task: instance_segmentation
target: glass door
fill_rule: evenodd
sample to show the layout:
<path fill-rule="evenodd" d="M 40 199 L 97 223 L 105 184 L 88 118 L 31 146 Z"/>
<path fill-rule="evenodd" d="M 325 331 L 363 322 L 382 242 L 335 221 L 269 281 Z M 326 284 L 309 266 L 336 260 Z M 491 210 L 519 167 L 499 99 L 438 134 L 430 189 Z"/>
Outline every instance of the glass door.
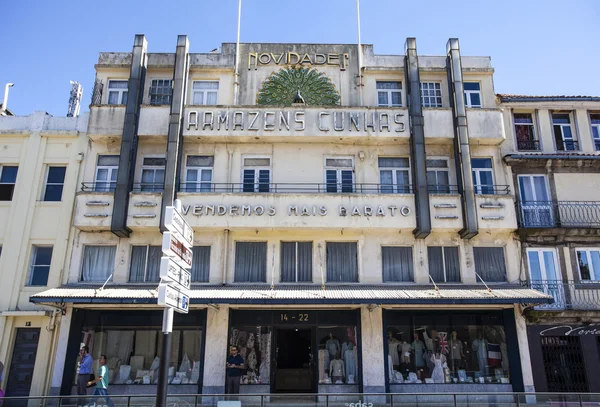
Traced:
<path fill-rule="evenodd" d="M 521 206 L 521 216 L 524 227 L 550 227 L 554 226 L 554 218 L 553 209 L 546 177 L 543 175 L 518 175 Z"/>
<path fill-rule="evenodd" d="M 530 277 L 532 288 L 536 289 L 552 296 L 555 300 L 554 304 L 543 307 L 559 308 L 563 308 L 565 304 L 564 290 L 556 253 L 556 249 L 527 249 L 527 253 Z"/>

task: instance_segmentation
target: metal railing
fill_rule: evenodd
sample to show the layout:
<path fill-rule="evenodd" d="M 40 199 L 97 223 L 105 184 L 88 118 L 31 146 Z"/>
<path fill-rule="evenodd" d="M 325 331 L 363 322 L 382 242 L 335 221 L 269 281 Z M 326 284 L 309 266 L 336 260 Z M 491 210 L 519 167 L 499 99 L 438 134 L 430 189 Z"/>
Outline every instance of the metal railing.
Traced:
<path fill-rule="evenodd" d="M 217 407 L 220 401 L 240 401 L 242 406 L 267 407 L 311 406 L 316 407 L 346 407 L 351 403 L 357 406 L 382 407 L 502 407 L 518 407 L 530 405 L 534 407 L 580 407 L 597 406 L 600 402 L 600 393 L 535 393 L 485 392 L 486 384 L 481 384 L 483 392 L 455 393 L 356 393 L 276 394 L 173 394 L 167 395 L 167 407 Z M 0 407 L 73 407 L 86 405 L 98 407 L 108 405 L 119 407 L 154 407 L 156 396 L 149 391 L 147 395 L 109 395 L 110 402 L 103 396 L 92 397 L 68 396 L 24 397 L 6 397 L 0 400 Z"/>
<path fill-rule="evenodd" d="M 134 183 L 133 186 L 133 192 L 163 192 L 164 188 L 164 184 L 162 183 Z"/>
<path fill-rule="evenodd" d="M 555 310 L 559 311 L 566 310 L 600 310 L 600 282 L 593 281 L 585 282 L 554 280 L 532 280 L 522 283 L 530 288 L 537 290 L 553 297 L 555 302 L 552 304 L 547 304 L 536 306 L 535 309 L 542 310 Z"/>
<path fill-rule="evenodd" d="M 457 194 L 460 192 L 458 186 L 459 185 L 429 185 L 427 186 L 429 194 Z"/>
<path fill-rule="evenodd" d="M 482 195 L 510 195 L 510 185 L 503 185 L 481 184 L 474 184 L 475 194 Z"/>
<path fill-rule="evenodd" d="M 540 144 L 539 140 L 517 140 L 517 147 L 518 151 L 540 151 Z"/>
<path fill-rule="evenodd" d="M 560 228 L 583 227 L 600 227 L 600 202 L 592 201 L 546 201 L 524 202 L 521 201 L 516 203 L 516 207 L 519 227 L 526 228 Z"/>
<path fill-rule="evenodd" d="M 556 147 L 557 151 L 578 151 L 579 149 L 579 142 L 574 140 L 563 140 L 557 137 L 556 142 Z"/>
<path fill-rule="evenodd" d="M 116 181 L 108 182 L 81 182 L 81 192 L 114 192 L 116 188 Z"/>
<path fill-rule="evenodd" d="M 212 193 L 348 193 L 371 194 L 381 194 L 412 193 L 412 185 L 392 184 L 360 183 L 249 183 L 223 183 L 201 182 L 189 182 L 180 184 L 179 192 Z"/>

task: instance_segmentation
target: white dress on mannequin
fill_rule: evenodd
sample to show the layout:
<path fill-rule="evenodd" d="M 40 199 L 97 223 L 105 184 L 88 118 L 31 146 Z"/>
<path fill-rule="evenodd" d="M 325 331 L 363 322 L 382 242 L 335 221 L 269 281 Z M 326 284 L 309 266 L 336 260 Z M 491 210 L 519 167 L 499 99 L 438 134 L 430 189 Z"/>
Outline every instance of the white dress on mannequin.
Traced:
<path fill-rule="evenodd" d="M 431 360 L 434 364 L 434 368 L 431 377 L 433 379 L 434 383 L 444 383 L 444 376 L 443 365 L 446 361 L 446 357 L 443 355 L 439 354 L 439 359 L 436 354 L 432 355 Z"/>

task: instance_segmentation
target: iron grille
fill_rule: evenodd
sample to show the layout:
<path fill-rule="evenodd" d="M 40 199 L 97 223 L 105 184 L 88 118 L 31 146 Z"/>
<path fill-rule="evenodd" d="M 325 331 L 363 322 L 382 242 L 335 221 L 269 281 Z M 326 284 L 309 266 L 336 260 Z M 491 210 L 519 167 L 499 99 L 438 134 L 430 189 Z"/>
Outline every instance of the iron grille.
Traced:
<path fill-rule="evenodd" d="M 588 386 L 584 360 L 581 347 L 580 338 L 576 336 L 549 336 L 540 338 L 545 372 L 547 383 L 547 388 L 553 392 L 588 392 Z"/>

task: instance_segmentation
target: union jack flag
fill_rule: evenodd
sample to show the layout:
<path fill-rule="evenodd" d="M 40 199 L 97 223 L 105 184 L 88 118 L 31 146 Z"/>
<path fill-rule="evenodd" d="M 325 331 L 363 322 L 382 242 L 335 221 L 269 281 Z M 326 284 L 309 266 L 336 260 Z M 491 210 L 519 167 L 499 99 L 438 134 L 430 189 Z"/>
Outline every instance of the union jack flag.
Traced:
<path fill-rule="evenodd" d="M 439 340 L 439 344 L 440 350 L 442 354 L 447 355 L 449 352 L 449 344 L 447 338 L 447 332 L 438 332 Z"/>

